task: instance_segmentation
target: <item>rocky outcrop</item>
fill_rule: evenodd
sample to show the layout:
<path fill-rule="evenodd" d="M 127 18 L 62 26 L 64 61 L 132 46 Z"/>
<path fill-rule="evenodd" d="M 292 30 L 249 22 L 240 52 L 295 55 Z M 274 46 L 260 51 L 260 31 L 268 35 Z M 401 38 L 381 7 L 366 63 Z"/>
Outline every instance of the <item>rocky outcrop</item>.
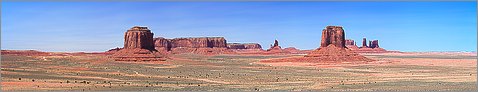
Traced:
<path fill-rule="evenodd" d="M 113 54 L 114 59 L 117 61 L 162 61 L 166 59 L 158 52 L 154 49 L 153 38 L 153 33 L 146 27 L 135 26 L 125 32 L 124 40 L 125 38 L 124 47 L 120 49 Z"/>
<path fill-rule="evenodd" d="M 262 49 L 262 46 L 260 44 L 256 43 L 228 43 L 227 46 L 229 49 Z"/>
<path fill-rule="evenodd" d="M 326 47 L 331 44 L 336 46 L 337 47 L 341 48 L 345 48 L 345 36 L 343 28 L 339 26 L 327 26 L 324 30 L 323 28 L 321 42 L 321 47 Z"/>
<path fill-rule="evenodd" d="M 229 49 L 246 49 L 245 45 L 240 43 L 228 43 L 227 46 Z"/>
<path fill-rule="evenodd" d="M 379 45 L 378 40 L 373 40 L 369 41 L 368 47 L 367 44 L 365 42 L 367 41 L 366 38 L 363 38 L 363 43 L 362 47 L 360 47 L 357 49 L 351 49 L 354 51 L 360 53 L 378 53 L 391 52 L 379 47 Z M 394 52 L 396 52 L 395 50 Z"/>
<path fill-rule="evenodd" d="M 345 46 L 345 33 L 341 26 L 327 26 L 322 32 L 321 45 L 319 48 L 311 52 L 303 57 L 297 57 L 278 59 L 265 60 L 261 62 L 349 62 L 353 61 L 355 62 L 374 61 L 371 59 L 369 59 L 352 51 Z"/>
<path fill-rule="evenodd" d="M 350 39 L 346 39 L 345 41 L 346 47 L 352 50 L 354 50 L 359 49 L 354 40 Z"/>
<path fill-rule="evenodd" d="M 372 48 L 379 48 L 378 41 L 379 40 L 372 40 L 369 47 Z"/>
<path fill-rule="evenodd" d="M 192 48 L 226 48 L 226 42 L 225 38 L 221 37 L 199 37 L 195 38 L 175 38 L 170 40 L 171 48 L 185 47 Z"/>
<path fill-rule="evenodd" d="M 167 50 L 171 50 L 173 48 L 226 48 L 226 40 L 222 37 L 206 37 L 188 38 L 181 38 L 167 39 L 160 37 L 156 38 L 154 38 L 155 47 L 158 48 L 167 48 Z"/>
<path fill-rule="evenodd" d="M 199 37 L 181 38 L 167 39 L 160 37 L 156 38 L 154 38 L 155 48 L 156 50 L 161 51 L 166 51 L 170 52 L 174 54 L 183 53 L 187 53 L 208 54 L 217 54 L 225 53 L 229 53 L 233 52 L 229 50 L 227 48 L 227 43 L 224 37 Z"/>
<path fill-rule="evenodd" d="M 368 47 L 366 42 L 367 42 L 366 38 L 364 37 L 362 41 L 362 49 L 364 47 Z"/>
<path fill-rule="evenodd" d="M 128 30 L 127 31 L 125 34 L 124 47 L 122 48 L 129 49 L 138 48 L 150 50 L 154 50 L 153 37 L 153 33 L 146 27 L 142 27 L 136 26 Z"/>
<path fill-rule="evenodd" d="M 244 48 L 249 49 L 261 49 L 262 51 L 262 46 L 260 44 L 256 43 L 247 43 L 243 45 L 246 47 Z"/>
<path fill-rule="evenodd" d="M 345 41 L 345 45 L 356 45 L 354 41 L 355 40 L 350 39 L 346 39 Z"/>
<path fill-rule="evenodd" d="M 162 37 L 160 37 L 152 39 L 154 40 L 154 46 L 156 50 L 161 51 L 170 51 L 172 46 L 169 39 L 166 39 Z"/>
<path fill-rule="evenodd" d="M 274 44 L 268 49 L 266 50 L 268 51 L 264 53 L 269 54 L 286 54 L 291 52 L 286 51 L 281 48 L 281 46 L 279 46 L 279 44 L 278 40 L 274 40 Z"/>
<path fill-rule="evenodd" d="M 257 43 L 228 43 L 227 45 L 228 49 L 232 50 L 236 54 L 261 54 L 265 52 L 265 50 L 263 50 L 261 45 Z"/>
<path fill-rule="evenodd" d="M 274 40 L 274 44 L 273 47 L 278 47 L 279 45 L 278 41 L 276 40 Z"/>

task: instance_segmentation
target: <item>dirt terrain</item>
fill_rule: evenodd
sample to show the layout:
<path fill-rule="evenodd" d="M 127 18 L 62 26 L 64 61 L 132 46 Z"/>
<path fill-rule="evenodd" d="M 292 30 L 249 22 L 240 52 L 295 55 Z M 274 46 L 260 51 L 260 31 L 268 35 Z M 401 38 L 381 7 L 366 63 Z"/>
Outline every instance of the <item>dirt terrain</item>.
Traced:
<path fill-rule="evenodd" d="M 454 52 L 445 53 L 435 52 L 426 53 L 420 52 L 413 53 L 383 53 L 361 54 L 368 58 L 376 60 L 364 63 L 342 62 L 268 62 L 258 62 L 262 60 L 295 57 L 300 57 L 304 55 L 214 55 L 182 54 L 172 55 L 167 61 L 140 62 L 115 61 L 105 54 L 89 54 L 85 53 L 67 54 L 62 53 L 48 54 L 2 54 L 1 61 L 2 91 L 15 91 L 64 90 L 87 91 L 98 91 L 102 90 L 115 91 L 234 91 L 272 91 L 276 90 L 299 91 L 317 90 L 322 91 L 368 91 L 379 90 L 383 91 L 396 90 L 409 90 L 416 91 L 433 90 L 438 91 L 449 90 L 453 91 L 472 90 L 477 90 L 476 67 L 477 58 L 476 53 Z"/>

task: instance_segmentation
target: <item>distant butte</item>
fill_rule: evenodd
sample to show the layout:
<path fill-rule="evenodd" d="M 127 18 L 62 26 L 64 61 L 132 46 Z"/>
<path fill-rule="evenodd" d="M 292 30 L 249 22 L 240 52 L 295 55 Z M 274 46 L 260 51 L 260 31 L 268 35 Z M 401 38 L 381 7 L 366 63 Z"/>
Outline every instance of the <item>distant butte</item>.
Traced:
<path fill-rule="evenodd" d="M 370 43 L 367 45 L 367 41 L 365 37 L 364 37 L 362 41 L 362 45 L 363 46 L 359 47 L 354 43 L 351 43 L 355 41 L 351 39 L 347 39 L 346 42 L 346 47 L 350 49 L 355 52 L 360 53 L 377 53 L 394 52 L 398 52 L 396 51 L 388 51 L 384 49 L 379 47 L 379 45 L 378 40 L 373 40 L 368 42 Z"/>
<path fill-rule="evenodd" d="M 112 51 L 117 50 L 113 55 L 115 61 L 162 61 L 166 60 L 164 55 L 161 55 L 158 51 L 154 49 L 153 38 L 153 33 L 146 27 L 135 26 L 125 32 L 124 41 L 124 47 L 120 49 L 118 48 L 111 50 Z"/>
<path fill-rule="evenodd" d="M 311 52 L 303 57 L 297 57 L 278 59 L 265 60 L 261 62 L 295 62 L 299 61 L 310 62 L 325 62 L 329 61 L 338 62 L 359 61 L 374 61 L 371 59 L 367 58 L 352 51 L 345 46 L 346 41 L 345 40 L 345 33 L 342 27 L 338 26 L 327 26 L 322 32 L 321 44 L 320 48 L 317 49 Z"/>

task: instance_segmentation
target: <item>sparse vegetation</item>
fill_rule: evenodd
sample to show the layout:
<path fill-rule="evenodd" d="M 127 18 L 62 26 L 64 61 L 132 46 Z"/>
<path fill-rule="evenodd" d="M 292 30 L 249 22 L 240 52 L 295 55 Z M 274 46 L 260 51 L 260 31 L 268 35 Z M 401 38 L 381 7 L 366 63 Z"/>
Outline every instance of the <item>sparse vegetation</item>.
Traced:
<path fill-rule="evenodd" d="M 40 58 L 33 56 L 2 55 L 2 90 L 28 90 L 32 91 L 45 90 L 102 91 L 100 90 L 119 91 L 275 91 L 279 90 L 296 91 L 308 91 L 313 90 L 332 91 L 355 90 L 361 91 L 380 90 L 438 90 L 476 90 L 476 75 L 476 66 L 470 65 L 464 66 L 448 66 L 436 64 L 432 65 L 424 64 L 407 64 L 410 62 L 398 63 L 402 61 L 414 61 L 419 62 L 428 59 L 449 61 L 470 62 L 476 65 L 476 57 L 468 58 L 470 56 L 448 56 L 448 58 L 420 57 L 420 60 L 415 57 L 407 58 L 402 56 L 386 55 L 365 55 L 369 58 L 388 61 L 388 63 L 381 63 L 363 64 L 355 65 L 351 64 L 327 65 L 293 64 L 289 63 L 279 64 L 272 64 L 256 63 L 259 61 L 265 59 L 289 57 L 287 56 L 246 56 L 228 55 L 206 56 L 191 54 L 174 55 L 172 59 L 166 61 L 152 62 L 117 62 L 110 59 L 103 55 L 84 55 L 62 56 L 45 56 L 50 61 L 45 61 Z"/>

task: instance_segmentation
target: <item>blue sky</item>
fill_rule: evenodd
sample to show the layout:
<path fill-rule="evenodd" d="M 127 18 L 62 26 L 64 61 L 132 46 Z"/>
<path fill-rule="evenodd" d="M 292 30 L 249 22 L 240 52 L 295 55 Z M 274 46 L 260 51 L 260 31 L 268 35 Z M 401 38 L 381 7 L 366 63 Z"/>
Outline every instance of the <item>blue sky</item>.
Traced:
<path fill-rule="evenodd" d="M 360 47 L 361 38 L 378 39 L 381 47 L 389 50 L 412 51 L 476 51 L 477 45 L 477 33 L 476 2 L 60 2 L 38 2 L 34 3 L 24 2 L 3 2 L 1 10 L 1 45 L 2 49 L 12 49 L 16 50 L 27 49 L 46 51 L 64 51 L 68 52 L 85 51 L 90 52 L 107 50 L 111 48 L 123 46 L 124 31 L 135 25 L 148 26 L 152 31 L 155 37 L 175 38 L 182 37 L 223 36 L 230 42 L 259 43 L 266 49 L 277 39 L 282 47 L 295 47 L 301 49 L 314 49 L 320 46 L 321 31 L 328 25 L 336 25 L 343 26 L 346 33 L 346 38 L 355 40 Z"/>

